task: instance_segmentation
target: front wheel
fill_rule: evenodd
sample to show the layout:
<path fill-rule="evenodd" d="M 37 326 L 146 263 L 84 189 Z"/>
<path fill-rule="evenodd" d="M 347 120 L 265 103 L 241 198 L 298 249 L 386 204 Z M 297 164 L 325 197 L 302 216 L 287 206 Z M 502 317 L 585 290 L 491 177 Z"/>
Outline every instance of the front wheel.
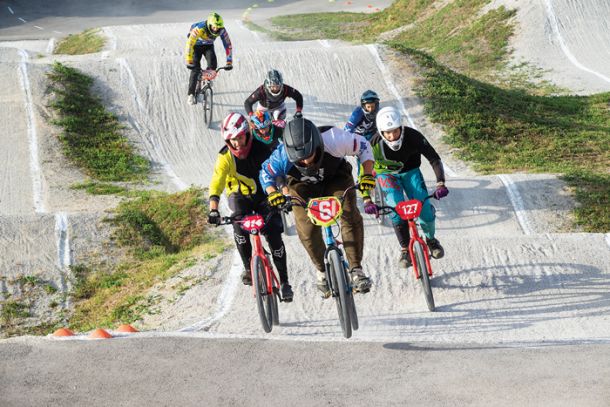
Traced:
<path fill-rule="evenodd" d="M 336 305 L 341 327 L 345 338 L 350 338 L 352 334 L 352 327 L 350 317 L 351 306 L 349 298 L 352 296 L 351 288 L 347 282 L 345 269 L 338 250 L 329 250 L 328 257 L 329 269 L 333 295 L 335 298 Z"/>
<path fill-rule="evenodd" d="M 264 331 L 267 333 L 271 332 L 273 324 L 273 302 L 274 294 L 267 294 L 267 280 L 263 261 L 261 257 L 257 256 L 253 258 L 252 272 L 253 274 L 253 286 L 255 290 L 255 294 L 259 316 Z"/>
<path fill-rule="evenodd" d="M 422 246 L 419 242 L 415 242 L 413 247 L 415 258 L 420 276 L 420 278 L 426 301 L 429 311 L 434 311 L 435 307 L 428 267 L 424 256 L 424 250 Z"/>
<path fill-rule="evenodd" d="M 203 90 L 203 102 L 202 104 L 204 112 L 204 122 L 210 127 L 212 121 L 213 111 L 213 89 L 209 86 L 205 86 Z"/>
<path fill-rule="evenodd" d="M 376 178 L 376 184 L 374 190 L 373 200 L 376 205 L 381 207 L 385 205 L 384 193 L 383 192 L 378 178 Z M 377 221 L 380 225 L 385 226 L 390 226 L 389 216 L 385 214 L 378 214 Z"/>

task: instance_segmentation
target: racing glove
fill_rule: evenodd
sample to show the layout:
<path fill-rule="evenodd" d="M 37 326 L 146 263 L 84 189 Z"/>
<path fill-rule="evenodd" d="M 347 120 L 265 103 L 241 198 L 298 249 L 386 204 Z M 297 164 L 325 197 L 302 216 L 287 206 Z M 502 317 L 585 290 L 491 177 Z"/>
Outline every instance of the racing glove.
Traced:
<path fill-rule="evenodd" d="M 379 210 L 376 204 L 375 204 L 369 199 L 364 201 L 364 210 L 366 214 L 373 215 L 377 218 L 379 217 Z"/>
<path fill-rule="evenodd" d="M 267 198 L 269 205 L 274 207 L 278 207 L 284 205 L 286 202 L 286 198 L 282 193 L 278 191 L 274 191 L 269 194 Z"/>
<path fill-rule="evenodd" d="M 297 113 L 296 111 L 293 117 L 294 119 L 298 119 L 303 117 L 303 115 L 301 111 L 297 111 Z"/>
<path fill-rule="evenodd" d="M 218 210 L 211 210 L 208 215 L 208 224 L 218 226 L 221 222 L 221 218 Z"/>
<path fill-rule="evenodd" d="M 443 182 L 438 182 L 437 185 L 436 189 L 433 194 L 434 198 L 438 200 L 448 195 L 449 191 L 445 186 Z"/>
<path fill-rule="evenodd" d="M 196 65 L 195 63 L 187 63 L 186 65 L 187 69 L 191 70 L 195 69 Z"/>
<path fill-rule="evenodd" d="M 360 178 L 358 188 L 362 194 L 363 192 L 369 191 L 375 188 L 375 178 L 370 174 L 363 174 Z"/>
<path fill-rule="evenodd" d="M 233 69 L 232 61 L 227 61 L 226 64 L 225 70 L 229 71 Z"/>

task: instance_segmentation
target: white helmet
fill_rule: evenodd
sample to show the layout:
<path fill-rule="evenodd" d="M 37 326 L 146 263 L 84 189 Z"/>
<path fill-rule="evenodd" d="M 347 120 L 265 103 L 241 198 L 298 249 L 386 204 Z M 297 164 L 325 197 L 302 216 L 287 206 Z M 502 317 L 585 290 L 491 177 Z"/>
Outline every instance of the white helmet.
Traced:
<path fill-rule="evenodd" d="M 383 140 L 388 146 L 388 147 L 394 151 L 398 151 L 401 147 L 403 138 L 402 129 L 399 139 L 394 141 L 389 141 L 384 137 L 382 132 L 386 131 L 390 131 L 401 127 L 401 116 L 400 112 L 396 108 L 392 106 L 388 106 L 381 109 L 378 113 L 376 117 L 376 124 L 378 129 L 382 136 Z"/>

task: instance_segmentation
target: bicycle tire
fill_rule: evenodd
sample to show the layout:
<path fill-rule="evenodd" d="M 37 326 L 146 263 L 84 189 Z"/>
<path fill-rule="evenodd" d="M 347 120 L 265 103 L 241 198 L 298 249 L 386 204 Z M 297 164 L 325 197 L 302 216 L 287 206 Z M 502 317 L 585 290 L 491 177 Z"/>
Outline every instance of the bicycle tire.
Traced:
<path fill-rule="evenodd" d="M 416 260 L 425 297 L 427 306 L 430 312 L 435 310 L 435 305 L 432 291 L 431 282 L 429 276 L 429 271 L 425 260 L 424 249 L 419 242 L 415 242 L 413 250 L 414 250 L 415 260 Z"/>
<path fill-rule="evenodd" d="M 267 280 L 263 261 L 260 256 L 253 257 L 253 286 L 254 286 L 258 312 L 263 330 L 267 333 L 271 332 L 273 324 L 273 310 L 272 295 L 268 295 L 267 290 Z"/>
<path fill-rule="evenodd" d="M 347 284 L 345 268 L 340 256 L 338 249 L 328 251 L 328 259 L 331 283 L 331 287 L 335 300 L 340 323 L 344 338 L 350 338 L 352 334 L 352 327 L 350 317 L 350 305 L 348 297 L 352 295 L 351 290 Z"/>
<path fill-rule="evenodd" d="M 203 99 L 204 121 L 209 128 L 212 122 L 213 114 L 213 92 L 212 88 L 208 85 L 203 88 Z"/>
<path fill-rule="evenodd" d="M 272 297 L 272 321 L 273 325 L 279 325 L 279 311 L 278 307 L 279 299 L 279 289 L 276 285 L 276 280 L 272 278 L 272 285 L 273 293 L 271 297 Z M 267 258 L 268 263 L 269 262 L 269 258 Z"/>

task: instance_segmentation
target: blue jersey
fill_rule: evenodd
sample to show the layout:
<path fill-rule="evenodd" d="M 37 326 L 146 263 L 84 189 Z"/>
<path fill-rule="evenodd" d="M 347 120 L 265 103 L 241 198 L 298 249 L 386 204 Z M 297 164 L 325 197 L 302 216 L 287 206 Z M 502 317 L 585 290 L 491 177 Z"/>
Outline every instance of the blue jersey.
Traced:
<path fill-rule="evenodd" d="M 268 186 L 276 186 L 276 178 L 286 179 L 287 174 L 294 165 L 289 161 L 287 153 L 286 153 L 284 144 L 282 143 L 276 148 L 268 159 L 262 164 L 259 179 L 264 192 Z"/>
<path fill-rule="evenodd" d="M 369 142 L 371 138 L 377 131 L 377 129 L 375 120 L 370 120 L 366 117 L 362 108 L 360 107 L 356 107 L 344 127 L 344 131 L 345 130 L 358 134 L 365 137 Z"/>

